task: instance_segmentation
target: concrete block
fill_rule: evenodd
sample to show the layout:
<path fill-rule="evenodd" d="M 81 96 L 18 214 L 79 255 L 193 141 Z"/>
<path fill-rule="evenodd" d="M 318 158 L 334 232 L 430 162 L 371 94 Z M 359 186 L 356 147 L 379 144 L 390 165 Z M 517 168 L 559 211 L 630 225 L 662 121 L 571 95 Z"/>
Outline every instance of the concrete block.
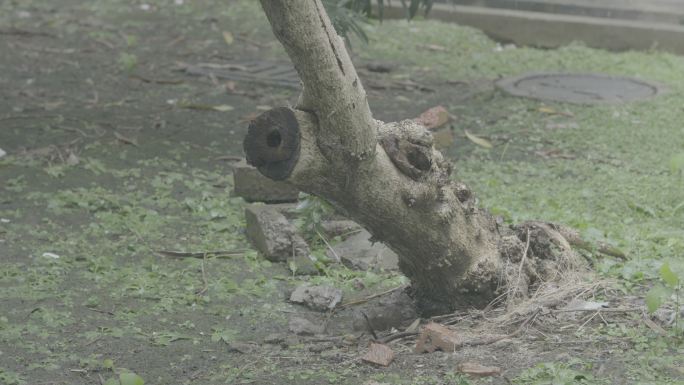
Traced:
<path fill-rule="evenodd" d="M 331 251 L 329 248 L 326 253 L 329 258 L 334 259 L 338 256 L 342 263 L 351 269 L 364 270 L 374 269 L 377 270 L 398 270 L 398 256 L 390 249 L 385 245 L 379 242 L 370 243 L 371 234 L 365 230 L 362 230 L 357 233 L 350 236 L 343 241 L 333 246 Z"/>
<path fill-rule="evenodd" d="M 310 253 L 309 247 L 302 237 L 298 234 L 296 228 L 288 222 L 284 215 L 268 205 L 254 205 L 249 205 L 245 208 L 246 228 L 247 237 L 258 251 L 268 260 L 277 262 L 284 261 L 291 257 L 298 256 L 308 256 Z"/>
<path fill-rule="evenodd" d="M 277 181 L 272 180 L 262 175 L 256 168 L 249 165 L 243 160 L 234 166 L 233 170 L 234 184 L 233 196 L 239 196 L 249 202 L 258 202 L 273 203 L 294 202 L 298 200 L 299 190 L 293 186 L 285 182 Z"/>

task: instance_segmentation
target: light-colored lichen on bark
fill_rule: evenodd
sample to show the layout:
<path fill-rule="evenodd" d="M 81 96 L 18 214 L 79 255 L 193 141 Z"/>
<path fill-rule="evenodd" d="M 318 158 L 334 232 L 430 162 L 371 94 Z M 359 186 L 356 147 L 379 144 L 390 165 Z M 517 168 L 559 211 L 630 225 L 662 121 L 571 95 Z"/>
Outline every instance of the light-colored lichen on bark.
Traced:
<path fill-rule="evenodd" d="M 399 255 L 399 268 L 411 280 L 418 304 L 424 312 L 434 314 L 465 306 L 482 307 L 498 296 L 514 290 L 512 297 L 525 291 L 517 288 L 558 275 L 552 269 L 580 265 L 579 259 L 570 251 L 557 253 L 543 242 L 558 245 L 557 232 L 536 226 L 524 228 L 538 236 L 521 241 L 520 228 L 506 227 L 479 206 L 467 186 L 450 178 L 451 166 L 433 146 L 431 133 L 414 121 L 383 123 L 373 119 L 361 84 L 342 41 L 335 33 L 319 0 L 260 0 L 277 37 L 285 47 L 304 84 L 304 91 L 297 108 L 291 111 L 298 123 L 300 142 L 298 158 L 286 180 L 303 191 L 323 197 L 370 231 L 375 238 L 385 243 Z M 519 247 L 521 242 L 529 243 L 524 251 Z"/>

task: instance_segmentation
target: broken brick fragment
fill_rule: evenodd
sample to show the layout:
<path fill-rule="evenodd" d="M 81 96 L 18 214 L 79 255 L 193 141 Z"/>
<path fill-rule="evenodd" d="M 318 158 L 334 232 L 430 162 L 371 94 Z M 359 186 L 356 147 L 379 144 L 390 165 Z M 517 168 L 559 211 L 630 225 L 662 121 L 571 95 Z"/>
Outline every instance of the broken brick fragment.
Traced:
<path fill-rule="evenodd" d="M 371 342 L 368 352 L 361 358 L 363 361 L 382 366 L 387 366 L 393 361 L 394 357 L 394 353 L 390 347 L 384 344 L 375 342 Z"/>
<path fill-rule="evenodd" d="M 449 329 L 443 325 L 437 323 L 431 322 L 424 327 L 417 340 L 415 350 L 416 353 L 422 353 L 426 352 L 431 353 L 438 349 L 447 352 L 452 352 L 463 345 L 463 340 L 457 335 L 455 331 Z"/>

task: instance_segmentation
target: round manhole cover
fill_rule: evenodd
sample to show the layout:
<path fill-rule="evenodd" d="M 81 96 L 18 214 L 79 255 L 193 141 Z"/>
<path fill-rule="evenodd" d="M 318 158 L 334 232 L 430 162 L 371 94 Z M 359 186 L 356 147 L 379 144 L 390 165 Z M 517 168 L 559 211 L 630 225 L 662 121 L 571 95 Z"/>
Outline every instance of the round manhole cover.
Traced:
<path fill-rule="evenodd" d="M 661 86 L 641 80 L 632 78 L 598 74 L 558 73 L 535 73 L 518 77 L 501 79 L 496 83 L 500 88 L 513 95 L 545 100 L 583 104 L 612 103 L 620 103 L 650 98 L 662 92 Z"/>

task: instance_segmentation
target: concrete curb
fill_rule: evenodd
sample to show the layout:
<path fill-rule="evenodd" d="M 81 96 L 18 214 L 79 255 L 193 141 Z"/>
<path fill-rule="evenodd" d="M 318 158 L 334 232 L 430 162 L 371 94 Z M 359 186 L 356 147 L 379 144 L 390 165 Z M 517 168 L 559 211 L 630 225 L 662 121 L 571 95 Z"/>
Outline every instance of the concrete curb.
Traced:
<path fill-rule="evenodd" d="M 429 16 L 430 19 L 456 23 L 480 29 L 489 36 L 499 41 L 545 48 L 553 48 L 568 44 L 574 41 L 581 41 L 591 47 L 619 51 L 656 49 L 684 55 L 684 26 L 635 21 L 606 19 L 580 16 L 547 14 L 543 13 L 439 4 L 435 4 Z M 385 7 L 385 18 L 405 18 L 405 12 L 399 3 Z"/>

